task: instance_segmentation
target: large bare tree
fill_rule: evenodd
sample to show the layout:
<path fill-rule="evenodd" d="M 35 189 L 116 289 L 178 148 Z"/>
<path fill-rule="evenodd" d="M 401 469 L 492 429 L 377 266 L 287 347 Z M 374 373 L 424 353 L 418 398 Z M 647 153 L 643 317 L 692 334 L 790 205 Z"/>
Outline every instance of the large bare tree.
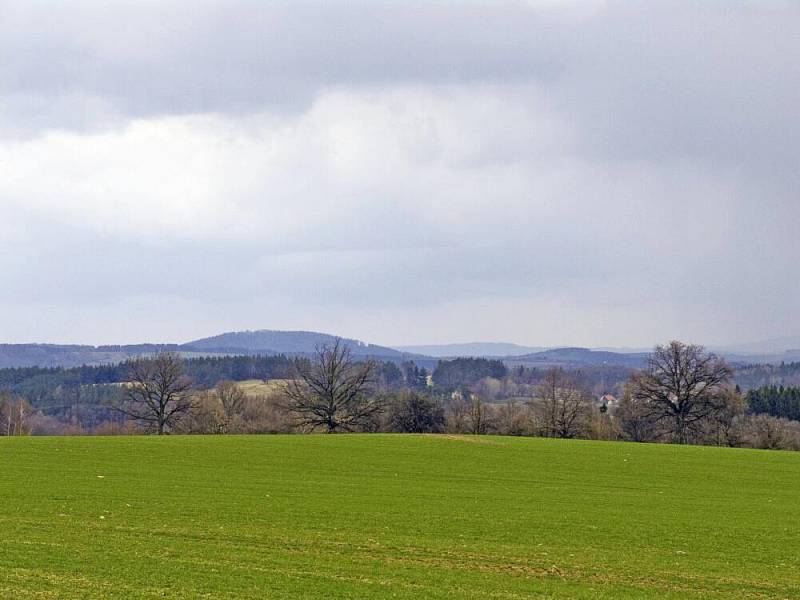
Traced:
<path fill-rule="evenodd" d="M 712 353 L 707 353 L 702 346 L 685 344 L 678 341 L 673 341 L 665 346 L 657 346 L 648 360 L 647 368 L 633 375 L 630 382 L 630 391 L 633 400 L 641 404 L 647 415 L 666 427 L 677 443 L 689 443 L 691 434 L 699 429 L 703 423 L 724 405 L 726 392 L 732 372 L 724 360 Z"/>
<path fill-rule="evenodd" d="M 192 383 L 189 377 L 185 374 L 182 361 L 177 354 L 167 352 L 148 358 L 140 358 L 133 361 L 130 366 L 128 380 L 122 387 L 122 399 L 113 404 L 113 408 L 129 417 L 153 426 L 159 435 L 166 433 L 176 425 L 193 407 L 193 398 L 191 393 Z"/>
<path fill-rule="evenodd" d="M 318 348 L 313 360 L 301 359 L 295 360 L 294 375 L 283 389 L 286 405 L 295 415 L 298 425 L 312 429 L 321 429 L 329 433 L 357 430 L 367 425 L 383 406 L 369 394 L 375 370 L 374 363 L 369 361 L 357 362 L 353 360 L 349 348 L 338 338 L 333 344 Z"/>
<path fill-rule="evenodd" d="M 545 373 L 544 377 L 537 387 L 537 395 L 544 413 L 544 421 L 548 434 L 554 437 L 565 438 L 572 438 L 578 435 L 583 428 L 589 405 L 589 392 L 575 377 L 561 368 L 551 368 Z"/>

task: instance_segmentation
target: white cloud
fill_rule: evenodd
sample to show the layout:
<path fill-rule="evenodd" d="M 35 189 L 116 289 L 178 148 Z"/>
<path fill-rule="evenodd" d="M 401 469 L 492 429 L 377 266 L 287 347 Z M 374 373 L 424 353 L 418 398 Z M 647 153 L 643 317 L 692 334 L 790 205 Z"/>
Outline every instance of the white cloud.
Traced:
<path fill-rule="evenodd" d="M 792 328 L 800 282 L 789 276 L 800 256 L 793 224 L 799 219 L 796 166 L 798 69 L 795 61 L 797 12 L 791 5 L 725 7 L 674 2 L 668 10 L 648 4 L 543 2 L 435 5 L 304 6 L 285 4 L 169 5 L 164 12 L 139 5 L 80 4 L 43 17 L 40 4 L 0 21 L 0 52 L 14 58 L 0 66 L 0 267 L 1 331 L 18 340 L 35 331 L 90 341 L 183 338 L 235 327 L 312 327 L 396 343 L 492 337 L 527 343 L 643 344 L 675 335 L 712 342 L 764 337 Z M 761 310 L 767 292 L 771 311 Z"/>
<path fill-rule="evenodd" d="M 442 226 L 465 224 L 466 219 L 482 219 L 487 202 L 499 207 L 531 203 L 521 189 L 529 161 L 550 161 L 545 155 L 561 145 L 559 125 L 533 108 L 533 95 L 462 87 L 430 91 L 404 88 L 356 92 L 340 90 L 322 94 L 307 112 L 297 115 L 262 114 L 243 117 L 200 115 L 133 120 L 125 127 L 84 134 L 57 130 L 33 139 L 0 141 L 0 195 L 10 207 L 16 205 L 97 233 L 141 239 L 259 240 L 288 245 L 295 236 L 327 242 L 325 229 L 361 215 L 398 210 Z M 357 238 L 343 245 L 359 244 Z"/>

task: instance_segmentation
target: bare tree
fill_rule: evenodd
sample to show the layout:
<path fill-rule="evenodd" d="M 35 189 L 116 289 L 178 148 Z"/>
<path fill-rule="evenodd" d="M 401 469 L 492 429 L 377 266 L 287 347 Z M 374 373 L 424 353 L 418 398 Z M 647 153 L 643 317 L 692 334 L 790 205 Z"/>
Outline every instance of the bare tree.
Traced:
<path fill-rule="evenodd" d="M 0 420 L 2 420 L 2 427 L 3 435 L 12 436 L 15 430 L 14 425 L 14 415 L 15 413 L 13 401 L 10 393 L 4 391 L 0 391 Z"/>
<path fill-rule="evenodd" d="M 14 397 L 10 394 L 6 392 L 0 392 L 0 418 L 2 430 L 0 435 L 25 435 L 29 433 L 29 418 L 32 414 L 32 410 L 26 399 L 19 397 Z"/>
<path fill-rule="evenodd" d="M 510 399 L 498 408 L 495 426 L 496 431 L 503 435 L 521 436 L 532 433 L 533 428 L 533 423 L 531 418 L 530 409 L 527 404 L 521 405 L 516 400 Z"/>
<path fill-rule="evenodd" d="M 691 434 L 701 428 L 704 421 L 723 405 L 725 390 L 733 373 L 724 360 L 711 353 L 707 353 L 702 346 L 684 344 L 678 341 L 673 341 L 665 346 L 657 346 L 648 360 L 648 365 L 646 369 L 631 376 L 630 387 L 632 399 L 643 407 L 645 414 L 666 427 L 677 443 L 688 443 Z"/>
<path fill-rule="evenodd" d="M 490 415 L 486 405 L 478 396 L 473 394 L 470 399 L 467 412 L 468 433 L 477 435 L 488 433 L 490 422 Z"/>
<path fill-rule="evenodd" d="M 112 405 L 114 409 L 138 421 L 146 423 L 154 427 L 159 435 L 166 433 L 176 425 L 193 407 L 193 398 L 191 392 L 192 382 L 184 373 L 182 361 L 177 354 L 168 352 L 159 354 L 151 358 L 140 358 L 131 363 L 128 382 L 123 385 L 123 397 Z"/>
<path fill-rule="evenodd" d="M 225 425 L 226 419 L 223 408 L 214 390 L 205 390 L 193 394 L 192 407 L 190 411 L 184 415 L 178 423 L 174 424 L 171 430 L 176 433 L 199 434 L 215 434 L 226 433 Z"/>
<path fill-rule="evenodd" d="M 446 413 L 445 430 L 450 433 L 464 433 L 468 431 L 467 422 L 468 404 L 460 392 L 454 392 L 445 405 Z"/>
<path fill-rule="evenodd" d="M 779 450 L 792 449 L 792 435 L 791 426 L 793 422 L 787 419 L 764 414 L 750 416 L 744 423 L 744 436 L 747 440 L 747 445 L 754 448 Z"/>
<path fill-rule="evenodd" d="M 614 420 L 618 423 L 622 439 L 637 442 L 649 442 L 658 440 L 661 436 L 662 432 L 656 419 L 642 403 L 634 401 L 628 385 L 619 404 L 613 414 Z"/>
<path fill-rule="evenodd" d="M 318 348 L 314 360 L 298 359 L 295 363 L 295 374 L 283 390 L 286 406 L 295 416 L 299 426 L 314 429 L 323 429 L 329 433 L 357 430 L 366 426 L 382 409 L 381 403 L 369 396 L 375 370 L 374 362 L 354 362 L 349 349 L 339 338 L 331 345 Z"/>
<path fill-rule="evenodd" d="M 404 433 L 437 433 L 443 431 L 445 420 L 444 410 L 437 400 L 428 396 L 409 389 L 404 389 L 388 397 L 388 426 L 393 431 Z"/>
<path fill-rule="evenodd" d="M 242 389 L 238 385 L 231 381 L 222 381 L 215 386 L 214 394 L 222 409 L 220 428 L 222 433 L 227 433 L 232 419 L 243 411 L 246 399 L 246 395 Z"/>
<path fill-rule="evenodd" d="M 576 378 L 560 367 L 548 369 L 537 388 L 537 394 L 544 412 L 544 422 L 548 434 L 554 437 L 567 438 L 572 438 L 577 436 L 583 428 L 589 405 L 589 392 Z"/>
<path fill-rule="evenodd" d="M 705 438 L 707 442 L 734 447 L 742 446 L 741 425 L 745 419 L 747 411 L 747 403 L 738 388 L 727 387 L 720 395 L 719 402 L 710 416 Z"/>

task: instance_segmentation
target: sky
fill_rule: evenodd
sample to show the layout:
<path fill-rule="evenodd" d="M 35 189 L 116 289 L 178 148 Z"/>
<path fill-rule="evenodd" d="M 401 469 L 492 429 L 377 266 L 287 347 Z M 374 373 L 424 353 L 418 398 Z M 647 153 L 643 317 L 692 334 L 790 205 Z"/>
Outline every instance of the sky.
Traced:
<path fill-rule="evenodd" d="M 716 345 L 800 334 L 800 236 L 800 35 L 800 4 L 792 1 L 622 2 L 605 1 L 293 2 L 119 2 L 2 0 L 0 18 L 0 342 L 119 343 L 184 341 L 235 329 L 298 329 L 322 331 L 388 345 L 502 340 L 531 345 L 648 346 L 674 338 Z"/>

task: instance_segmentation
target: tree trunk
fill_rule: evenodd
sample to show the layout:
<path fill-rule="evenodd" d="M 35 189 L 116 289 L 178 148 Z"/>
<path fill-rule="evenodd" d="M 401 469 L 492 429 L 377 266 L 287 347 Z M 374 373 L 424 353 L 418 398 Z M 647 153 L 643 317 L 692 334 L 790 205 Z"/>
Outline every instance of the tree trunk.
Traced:
<path fill-rule="evenodd" d="M 675 439 L 678 444 L 688 444 L 688 435 L 686 423 L 683 415 L 677 415 L 676 420 Z"/>

